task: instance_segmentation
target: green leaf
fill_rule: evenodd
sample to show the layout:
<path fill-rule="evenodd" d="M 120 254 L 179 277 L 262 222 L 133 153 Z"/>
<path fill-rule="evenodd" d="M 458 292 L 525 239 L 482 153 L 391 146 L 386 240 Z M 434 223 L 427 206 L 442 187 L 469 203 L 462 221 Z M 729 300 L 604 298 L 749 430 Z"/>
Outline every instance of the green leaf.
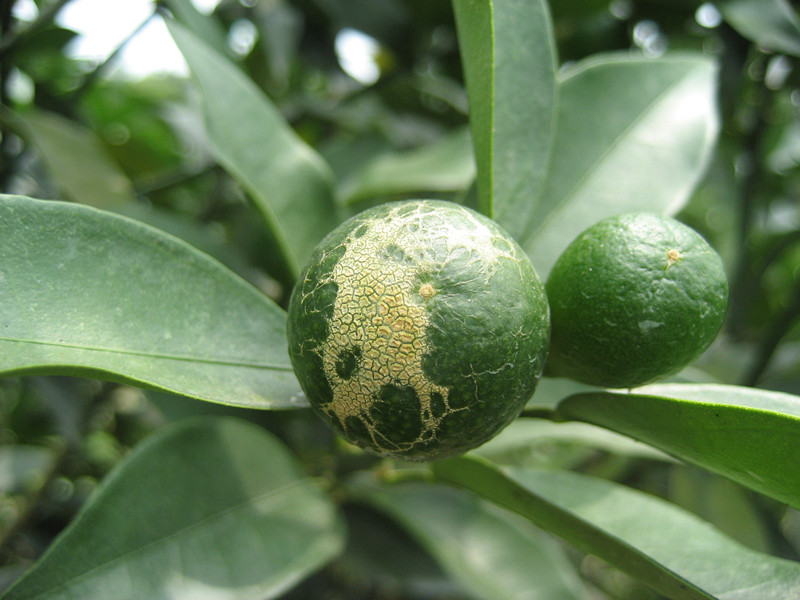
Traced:
<path fill-rule="evenodd" d="M 314 247 L 337 222 L 333 201 L 333 176 L 327 163 L 293 131 L 280 113 L 256 86 L 231 62 L 200 41 L 195 35 L 175 22 L 168 22 L 169 31 L 192 69 L 201 89 L 209 138 L 217 159 L 245 188 L 264 217 L 292 276 L 296 277 Z"/>
<path fill-rule="evenodd" d="M 235 600 L 260 600 L 277 596 L 338 554 L 343 546 L 343 526 L 334 504 L 301 472 L 283 445 L 260 428 L 238 420 L 205 418 L 185 421 L 146 440 L 107 478 L 82 511 L 27 574 L 1 598 L 5 600 L 101 600 L 129 598 L 199 598 Z"/>
<path fill-rule="evenodd" d="M 292 408 L 292 395 L 300 391 L 288 359 L 284 312 L 266 297 L 218 263 L 179 240 L 130 219 L 76 204 L 40 201 L 16 196 L 0 196 L 0 374 L 61 373 L 109 378 L 227 404 L 259 408 Z"/>
<path fill-rule="evenodd" d="M 535 524 L 560 536 L 586 553 L 594 554 L 674 600 L 714 599 L 723 600 L 797 600 L 800 596 L 800 564 L 755 552 L 728 538 L 697 517 L 665 501 L 611 482 L 564 471 L 542 471 L 531 469 L 511 469 L 503 473 L 482 460 L 462 457 L 432 464 L 439 479 L 465 487 L 498 504 L 529 519 Z"/>
<path fill-rule="evenodd" d="M 342 195 L 346 204 L 354 204 L 360 201 L 380 197 L 429 192 L 447 192 L 460 191 L 469 187 L 475 176 L 475 167 L 468 128 L 460 128 L 430 145 L 403 153 L 382 154 L 371 161 L 348 182 L 342 185 Z"/>
<path fill-rule="evenodd" d="M 761 552 L 770 552 L 772 545 L 770 538 L 769 526 L 763 517 L 763 510 L 757 501 L 755 494 L 730 480 L 690 466 L 681 465 L 671 469 L 667 481 L 667 499 L 708 521 L 726 535 L 748 547 Z"/>
<path fill-rule="evenodd" d="M 795 56 L 800 56 L 800 20 L 788 0 L 728 0 L 719 2 L 719 7 L 726 21 L 735 29 L 745 37 L 765 48 Z"/>
<path fill-rule="evenodd" d="M 25 115 L 23 131 L 33 142 L 59 188 L 68 199 L 102 208 L 119 208 L 134 199 L 133 186 L 93 131 L 77 123 L 59 115 L 41 110 L 34 110 Z"/>
<path fill-rule="evenodd" d="M 466 492 L 428 483 L 410 482 L 388 486 L 362 485 L 355 487 L 356 496 L 396 519 L 437 561 L 452 577 L 479 597 L 497 600 L 527 598 L 562 600 L 585 598 L 585 593 L 573 568 L 566 558 L 561 547 L 550 538 L 518 518 L 495 507 Z"/>
<path fill-rule="evenodd" d="M 505 0 L 499 1 L 453 0 L 460 48 L 470 103 L 470 122 L 477 166 L 479 205 L 482 211 L 493 218 L 518 239 L 527 227 L 542 191 L 549 163 L 552 144 L 556 94 L 555 75 L 555 53 L 552 28 L 547 3 L 543 0 Z"/>
<path fill-rule="evenodd" d="M 619 432 L 654 446 L 685 461 L 725 476 L 747 487 L 800 508 L 800 443 L 800 397 L 787 394 L 727 385 L 705 384 L 662 384 L 637 389 L 634 393 L 598 392 L 581 393 L 565 399 L 558 407 L 558 414 L 564 418 L 584 421 Z"/>
<path fill-rule="evenodd" d="M 656 59 L 634 58 L 624 54 L 590 58 L 570 69 L 560 84 L 558 124 L 551 168 L 545 191 L 523 243 L 540 275 L 545 277 L 561 252 L 581 231 L 603 218 L 620 213 L 639 210 L 674 213 L 686 202 L 703 171 L 714 144 L 717 128 L 715 69 L 711 60 L 688 55 Z"/>

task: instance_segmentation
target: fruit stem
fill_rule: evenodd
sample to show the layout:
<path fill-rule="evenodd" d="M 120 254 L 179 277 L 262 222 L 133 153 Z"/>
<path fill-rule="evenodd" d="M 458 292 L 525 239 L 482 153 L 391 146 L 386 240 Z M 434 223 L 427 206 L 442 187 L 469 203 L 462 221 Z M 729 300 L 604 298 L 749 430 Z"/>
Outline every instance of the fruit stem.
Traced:
<path fill-rule="evenodd" d="M 432 472 L 428 468 L 419 466 L 413 467 L 400 466 L 392 461 L 388 461 L 375 470 L 375 475 L 381 482 L 394 484 L 409 481 L 424 481 L 428 482 L 433 481 L 434 477 Z"/>
<path fill-rule="evenodd" d="M 539 406 L 535 407 L 526 408 L 520 413 L 519 418 L 533 418 L 549 420 L 555 422 L 564 422 L 568 420 L 562 417 L 556 409 Z"/>

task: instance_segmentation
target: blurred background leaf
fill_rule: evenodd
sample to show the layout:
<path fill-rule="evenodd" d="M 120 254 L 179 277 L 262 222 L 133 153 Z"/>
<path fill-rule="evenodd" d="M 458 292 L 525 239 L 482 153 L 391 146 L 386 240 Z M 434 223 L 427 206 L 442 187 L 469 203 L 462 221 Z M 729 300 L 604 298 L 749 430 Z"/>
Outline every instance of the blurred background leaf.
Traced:
<path fill-rule="evenodd" d="M 211 145 L 218 159 L 249 192 L 266 221 L 291 278 L 296 277 L 314 247 L 336 223 L 334 207 L 332 174 L 322 158 L 293 132 L 280 114 L 246 76 L 181 26 L 171 22 L 170 31 L 191 66 L 200 86 Z"/>
<path fill-rule="evenodd" d="M 23 134 L 28 135 L 40 153 L 66 199 L 108 209 L 118 209 L 130 203 L 134 198 L 133 186 L 92 130 L 60 115 L 39 110 L 31 112 L 18 122 Z"/>
<path fill-rule="evenodd" d="M 426 146 L 402 153 L 389 153 L 381 154 L 369 161 L 348 180 L 342 184 L 340 193 L 347 204 L 355 204 L 363 200 L 386 197 L 412 196 L 416 193 L 425 194 L 431 192 L 458 192 L 466 190 L 475 179 L 475 166 L 470 137 L 467 128 L 459 129 Z"/>
<path fill-rule="evenodd" d="M 721 11 L 727 21 L 743 35 L 762 46 L 774 51 L 800 56 L 800 19 L 790 3 L 785 0 L 725 0 L 718 3 Z"/>
<path fill-rule="evenodd" d="M 355 496 L 397 519 L 438 561 L 458 581 L 462 581 L 466 588 L 483 596 L 497 599 L 532 598 L 563 600 L 584 598 L 586 593 L 561 547 L 543 533 L 467 493 L 447 487 L 416 483 L 381 486 L 362 483 L 353 486 Z"/>
<path fill-rule="evenodd" d="M 57 598 L 160 597 L 166 593 L 179 597 L 200 596 L 239 599 L 273 598 L 329 560 L 343 545 L 343 524 L 334 505 L 300 470 L 280 443 L 258 428 L 233 419 L 192 420 L 163 431 L 140 446 L 110 475 L 74 522 L 31 571 L 3 596 L 4 600 L 19 598 Z"/>

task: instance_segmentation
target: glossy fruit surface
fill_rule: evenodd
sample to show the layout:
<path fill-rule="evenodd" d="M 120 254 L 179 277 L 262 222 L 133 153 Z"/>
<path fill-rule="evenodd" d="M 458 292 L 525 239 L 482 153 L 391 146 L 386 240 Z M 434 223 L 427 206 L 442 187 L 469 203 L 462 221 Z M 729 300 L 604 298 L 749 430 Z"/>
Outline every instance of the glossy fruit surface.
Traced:
<path fill-rule="evenodd" d="M 289 351 L 295 373 L 313 409 L 336 431 L 357 445 L 381 455 L 421 461 L 457 454 L 482 444 L 515 418 L 533 393 L 544 366 L 549 332 L 549 314 L 543 286 L 523 250 L 492 220 L 459 205 L 443 201 L 417 200 L 384 204 L 364 212 L 343 223 L 319 244 L 291 296 L 288 325 Z"/>
<path fill-rule="evenodd" d="M 616 388 L 636 387 L 673 374 L 693 362 L 710 344 L 720 330 L 727 306 L 728 285 L 721 258 L 696 231 L 673 219 L 650 213 L 630 213 L 600 221 L 580 234 L 560 256 L 548 278 L 546 287 L 552 313 L 552 335 L 547 374 L 567 377 L 593 385 Z"/>

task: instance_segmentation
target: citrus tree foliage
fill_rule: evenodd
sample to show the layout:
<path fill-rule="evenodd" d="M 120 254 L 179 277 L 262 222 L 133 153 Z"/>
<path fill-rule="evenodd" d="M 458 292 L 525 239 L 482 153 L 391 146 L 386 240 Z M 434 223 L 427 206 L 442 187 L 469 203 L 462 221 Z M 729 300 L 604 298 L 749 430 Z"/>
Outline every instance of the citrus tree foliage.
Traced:
<path fill-rule="evenodd" d="M 657 0 L 249 1 L 223 0 L 208 14 L 188 0 L 155 1 L 152 20 L 163 21 L 191 74 L 125 78 L 110 61 L 90 65 L 67 52 L 75 33 L 57 25 L 65 0 L 39 0 L 18 13 L 8 1 L 0 13 L 0 479 L 0 599 L 301 598 L 800 599 L 800 383 L 800 74 L 800 18 L 787 0 Z M 637 210 L 667 214 L 697 229 L 722 256 L 730 285 L 730 304 L 720 337 L 694 364 L 663 382 L 632 390 L 606 390 L 546 375 L 519 417 L 496 437 L 464 456 L 414 465 L 367 455 L 333 435 L 307 407 L 287 354 L 286 307 L 298 274 L 317 243 L 343 220 L 377 204 L 407 198 L 438 198 L 475 208 L 504 227 L 527 253 L 542 280 L 577 233 L 606 217 Z M 365 71 L 354 70 L 343 41 L 369 40 Z"/>

